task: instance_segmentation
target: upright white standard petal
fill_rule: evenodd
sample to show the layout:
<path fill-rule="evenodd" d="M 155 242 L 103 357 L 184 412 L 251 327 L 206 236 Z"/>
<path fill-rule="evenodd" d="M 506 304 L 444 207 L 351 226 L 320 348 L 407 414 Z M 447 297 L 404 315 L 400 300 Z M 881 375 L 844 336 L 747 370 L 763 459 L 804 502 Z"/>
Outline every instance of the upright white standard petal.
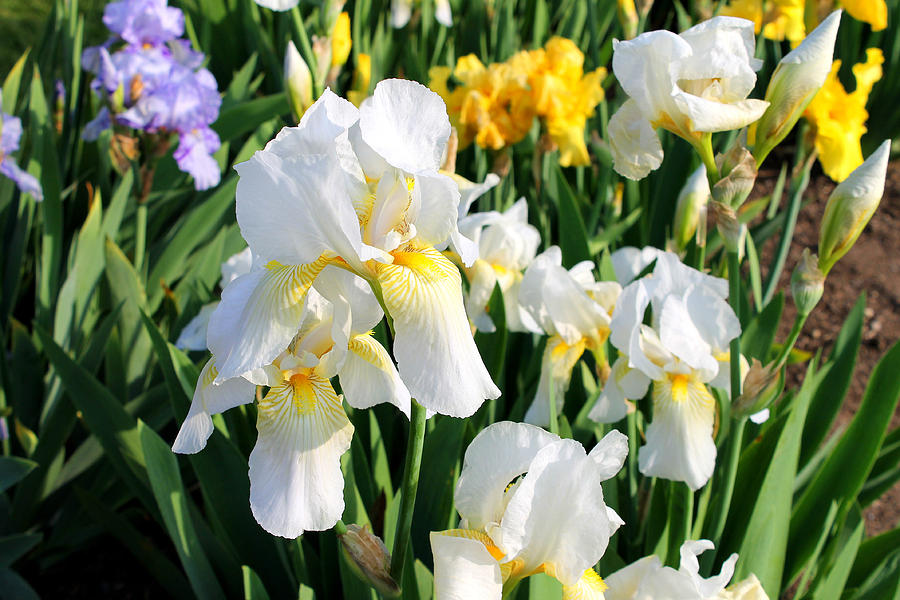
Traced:
<path fill-rule="evenodd" d="M 360 128 L 363 140 L 391 165 L 412 174 L 424 171 L 437 171 L 440 166 L 443 152 L 450 135 L 450 125 L 445 104 L 438 95 L 419 83 L 407 80 L 391 79 L 382 81 L 376 85 L 373 95 L 362 104 L 360 111 Z"/>
<path fill-rule="evenodd" d="M 661 143 L 653 126 L 641 111 L 639 105 L 632 99 L 628 99 L 611 117 L 608 126 L 609 142 L 613 157 L 613 166 L 617 173 L 632 180 L 640 180 L 661 165 L 664 155 Z"/>
<path fill-rule="evenodd" d="M 391 0 L 391 25 L 395 28 L 402 28 L 409 22 L 412 10 L 412 0 Z"/>
<path fill-rule="evenodd" d="M 219 384 L 213 383 L 218 374 L 211 358 L 203 368 L 198 379 L 189 411 L 180 429 L 172 448 L 175 453 L 192 454 L 203 449 L 213 430 L 211 415 L 220 413 L 237 406 L 252 402 L 254 398 L 255 385 L 240 377 L 229 379 Z"/>
<path fill-rule="evenodd" d="M 393 264 L 377 264 L 377 279 L 381 287 L 385 304 L 393 320 L 395 330 L 394 351 L 402 378 L 413 397 L 428 409 L 450 416 L 467 417 L 474 413 L 485 399 L 498 398 L 500 393 L 484 366 L 471 333 L 463 305 L 460 273 L 453 264 L 433 248 L 412 245 L 393 253 Z"/>
<path fill-rule="evenodd" d="M 528 573 L 543 565 L 543 569 L 566 585 L 575 585 L 587 569 L 591 568 L 604 553 L 610 537 L 619 526 L 605 509 L 601 484 L 608 472 L 592 457 L 587 457 L 581 444 L 573 440 L 559 440 L 547 445 L 537 453 L 520 485 L 513 491 L 497 533 L 491 536 L 509 559 L 523 561 L 523 572 Z"/>
<path fill-rule="evenodd" d="M 270 533 L 288 538 L 297 538 L 305 531 L 319 531 L 333 527 L 343 512 L 343 478 L 340 466 L 340 456 L 349 449 L 353 429 L 329 381 L 313 374 L 294 376 L 284 383 L 271 389 L 259 405 L 257 428 L 259 437 L 249 459 L 250 497 L 251 509 L 257 521 Z"/>
<path fill-rule="evenodd" d="M 449 0 L 435 0 L 435 19 L 442 25 L 446 27 L 452 27 L 452 9 Z"/>
<path fill-rule="evenodd" d="M 435 555 L 435 597 L 496 598 L 494 591 L 467 596 L 446 596 L 447 590 L 466 590 L 467 581 L 450 581 L 449 561 L 438 553 L 461 555 L 467 547 L 467 561 L 477 556 L 484 574 L 491 563 L 497 566 L 504 592 L 508 593 L 521 579 L 541 571 L 563 582 L 565 600 L 587 599 L 602 600 L 606 585 L 591 568 L 603 555 L 610 537 L 623 522 L 603 501 L 602 481 L 613 477 L 623 465 L 627 451 L 627 438 L 617 431 L 609 434 L 588 455 L 578 442 L 564 439 L 527 424 L 503 422 L 488 426 L 473 441 L 466 454 L 455 497 L 464 528 L 432 534 L 432 545 Z M 436 545 L 440 535 L 475 541 L 480 545 L 457 543 L 453 551 L 448 544 Z M 470 567 L 459 561 L 458 576 L 464 578 Z"/>
<path fill-rule="evenodd" d="M 500 599 L 502 595 L 502 582 L 500 564 L 480 540 L 452 535 L 448 532 L 433 532 L 429 535 L 434 559 L 434 580 L 435 600 L 489 600 Z"/>
<path fill-rule="evenodd" d="M 612 253 L 610 257 L 616 275 L 616 279 L 621 286 L 625 287 L 630 283 L 646 268 L 656 260 L 661 251 L 656 248 L 649 246 L 642 248 L 631 247 L 627 246 L 619 249 Z"/>
<path fill-rule="evenodd" d="M 505 497 L 509 483 L 529 470 L 529 466 L 541 449 L 554 441 L 557 437 L 536 426 L 509 422 L 500 422 L 482 430 L 473 440 L 465 452 L 463 468 L 457 483 L 455 495 L 456 507 L 469 529 L 484 530 L 488 525 L 500 523 L 509 498 Z"/>

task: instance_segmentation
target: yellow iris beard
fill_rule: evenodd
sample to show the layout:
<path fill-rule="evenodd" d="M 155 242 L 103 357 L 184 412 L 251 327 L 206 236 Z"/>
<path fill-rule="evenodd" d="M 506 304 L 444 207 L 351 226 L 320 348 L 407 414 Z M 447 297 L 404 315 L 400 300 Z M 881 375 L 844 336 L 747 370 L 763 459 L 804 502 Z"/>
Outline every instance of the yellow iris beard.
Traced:
<path fill-rule="evenodd" d="M 654 382 L 653 393 L 653 398 L 655 405 L 662 407 L 673 404 L 680 405 L 690 403 L 692 408 L 699 409 L 712 409 L 715 403 L 714 399 L 705 384 L 700 382 L 688 374 L 668 374 L 664 380 Z"/>
<path fill-rule="evenodd" d="M 317 276 L 333 259 L 323 254 L 311 263 L 299 265 L 285 265 L 277 261 L 271 260 L 266 266 L 267 271 L 265 284 L 261 287 L 269 293 L 271 301 L 281 308 L 284 308 L 299 304 L 302 310 L 302 304 L 309 289 Z"/>
<path fill-rule="evenodd" d="M 376 276 L 382 288 L 385 303 L 392 317 L 396 320 L 405 320 L 411 313 L 422 309 L 424 302 L 433 307 L 439 306 L 441 298 L 459 296 L 461 303 L 461 279 L 458 269 L 443 255 L 431 247 L 418 247 L 410 245 L 401 251 L 395 251 L 391 253 L 394 259 L 392 264 L 375 264 Z"/>

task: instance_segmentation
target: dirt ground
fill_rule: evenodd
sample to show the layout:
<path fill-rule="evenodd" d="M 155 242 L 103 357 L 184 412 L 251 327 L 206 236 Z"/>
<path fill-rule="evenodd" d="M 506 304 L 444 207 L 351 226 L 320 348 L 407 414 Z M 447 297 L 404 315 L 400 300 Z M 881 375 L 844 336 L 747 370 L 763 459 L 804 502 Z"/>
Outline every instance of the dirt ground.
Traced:
<path fill-rule="evenodd" d="M 890 163 L 883 200 L 876 213 L 854 246 L 832 269 L 827 279 L 823 298 L 810 315 L 797 344 L 798 349 L 813 351 L 821 347 L 828 352 L 861 291 L 867 294 L 863 338 L 852 383 L 835 427 L 847 424 L 859 408 L 868 379 L 876 363 L 897 339 L 900 328 L 900 213 L 900 160 Z M 788 289 L 790 275 L 804 248 L 817 249 L 819 227 L 827 199 L 835 184 L 816 167 L 805 197 L 815 199 L 800 211 L 793 241 L 781 280 L 782 289 Z M 897 526 L 900 516 L 900 483 L 865 510 L 867 535 L 876 535 Z M 792 300 L 788 299 L 779 331 L 779 341 L 786 337 L 796 312 Z M 760 189 L 773 187 L 777 172 L 762 171 L 760 175 Z M 763 248 L 762 264 L 767 264 L 777 242 L 777 236 Z M 798 384 L 804 369 L 797 368 L 790 373 L 789 385 Z M 891 429 L 900 425 L 900 410 L 892 418 Z"/>

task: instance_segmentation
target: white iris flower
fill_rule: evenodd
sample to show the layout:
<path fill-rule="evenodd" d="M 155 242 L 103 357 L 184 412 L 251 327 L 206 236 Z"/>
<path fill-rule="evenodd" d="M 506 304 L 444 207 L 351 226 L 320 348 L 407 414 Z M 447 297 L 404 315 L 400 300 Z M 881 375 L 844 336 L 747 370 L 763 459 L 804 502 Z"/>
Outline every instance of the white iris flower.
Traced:
<path fill-rule="evenodd" d="M 409 416 L 410 394 L 401 381 L 386 350 L 371 335 L 370 329 L 384 316 L 373 293 L 363 279 L 331 265 L 322 271 L 307 299 L 308 309 L 292 342 L 267 366 L 217 384 L 214 358 L 203 368 L 189 412 L 172 448 L 179 453 L 194 453 L 202 450 L 213 430 L 211 415 L 251 401 L 257 384 L 269 387 L 269 392 L 258 402 L 257 443 L 250 457 L 250 506 L 257 521 L 270 533 L 294 539 L 305 531 L 332 528 L 343 512 L 343 481 L 339 457 L 349 449 L 353 428 L 329 379 L 337 374 L 348 403 L 358 409 L 384 402 L 392 403 Z"/>
<path fill-rule="evenodd" d="M 606 364 L 604 345 L 610 333 L 611 316 L 622 288 L 617 282 L 595 281 L 592 273 L 593 265 L 592 261 L 583 261 L 567 271 L 562 265 L 561 251 L 558 246 L 553 246 L 537 257 L 527 269 L 520 286 L 519 301 L 549 337 L 545 347 L 537 393 L 525 416 L 525 422 L 547 427 L 550 419 L 550 394 L 552 393 L 557 412 L 561 412 L 565 393 L 574 367 L 585 350 L 591 350 L 600 366 Z"/>
<path fill-rule="evenodd" d="M 627 451 L 627 438 L 615 430 L 601 440 L 589 454 L 574 440 L 560 438 L 537 427 L 520 423 L 502 422 L 486 427 L 473 441 L 467 450 L 455 495 L 456 506 L 462 519 L 460 529 L 431 533 L 434 567 L 435 600 L 496 599 L 528 575 L 544 572 L 564 584 L 564 599 L 602 599 L 605 584 L 591 568 L 604 554 L 611 536 L 624 522 L 603 501 L 602 482 L 614 476 L 622 467 Z"/>
<path fill-rule="evenodd" d="M 768 106 L 768 102 L 746 98 L 756 84 L 756 71 L 763 65 L 754 55 L 754 25 L 751 21 L 730 17 L 716 17 L 692 27 L 680 34 L 664 31 L 647 32 L 631 40 L 614 42 L 613 69 L 617 79 L 629 98 L 610 119 L 609 135 L 616 171 L 628 178 L 640 179 L 660 166 L 664 151 L 654 129 L 664 128 L 695 144 L 710 133 L 742 128 L 758 120 Z"/>

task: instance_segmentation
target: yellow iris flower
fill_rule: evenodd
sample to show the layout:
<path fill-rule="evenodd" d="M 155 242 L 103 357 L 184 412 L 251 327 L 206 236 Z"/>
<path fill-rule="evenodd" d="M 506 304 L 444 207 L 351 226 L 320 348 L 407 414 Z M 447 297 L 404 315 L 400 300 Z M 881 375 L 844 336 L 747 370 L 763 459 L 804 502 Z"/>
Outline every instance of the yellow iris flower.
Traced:
<path fill-rule="evenodd" d="M 869 48 L 867 52 L 867 61 L 854 65 L 853 70 L 856 81 L 856 88 L 851 94 L 846 91 L 838 78 L 841 61 L 836 60 L 824 85 L 806 109 L 804 115 L 815 127 L 815 145 L 824 170 L 834 181 L 842 181 L 857 167 L 864 162 L 859 138 L 867 131 L 865 124 L 868 116 L 865 106 L 872 87 L 882 76 L 883 53 L 879 48 Z"/>
<path fill-rule="evenodd" d="M 843 7 L 853 18 L 867 23 L 871 25 L 873 31 L 877 31 L 884 30 L 887 26 L 887 6 L 885 0 L 843 0 L 841 3 Z"/>
<path fill-rule="evenodd" d="M 804 19 L 805 0 L 776 0 L 772 1 L 754 0 L 733 0 L 720 10 L 719 15 L 744 18 L 754 22 L 756 34 L 762 32 L 766 38 L 779 41 L 786 39 L 795 44 L 802 40 L 806 34 Z"/>
<path fill-rule="evenodd" d="M 584 130 L 587 119 L 604 96 L 601 84 L 607 70 L 600 68 L 585 75 L 583 71 L 584 56 L 571 40 L 555 37 L 548 41 L 544 48 L 532 51 L 521 51 L 503 63 L 495 63 L 485 66 L 474 54 L 461 57 L 453 70 L 447 67 L 433 67 L 430 72 L 430 87 L 444 99 L 453 125 L 459 133 L 461 147 L 473 142 L 482 147 L 498 150 L 520 141 L 530 129 L 535 116 L 542 117 L 551 138 L 560 150 L 560 164 L 564 166 L 590 164 L 584 139 Z M 459 83 L 452 91 L 448 85 L 451 75 Z"/>

